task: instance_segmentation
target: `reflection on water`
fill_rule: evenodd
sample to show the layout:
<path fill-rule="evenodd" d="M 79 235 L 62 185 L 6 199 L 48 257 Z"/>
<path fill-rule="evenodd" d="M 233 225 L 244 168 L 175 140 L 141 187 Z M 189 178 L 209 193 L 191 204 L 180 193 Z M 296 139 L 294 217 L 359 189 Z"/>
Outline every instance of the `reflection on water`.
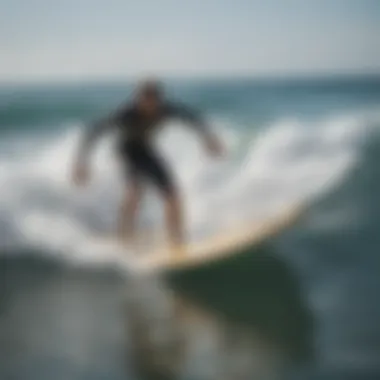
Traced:
<path fill-rule="evenodd" d="M 21 380 L 82 379 L 86 380 L 157 379 L 197 378 L 202 379 L 260 379 L 275 378 L 286 373 L 293 363 L 310 357 L 312 344 L 312 325 L 307 309 L 301 299 L 297 281 L 284 263 L 264 250 L 260 254 L 250 255 L 248 260 L 176 275 L 162 281 L 152 278 L 126 278 L 112 270 L 100 270 L 77 268 L 33 256 L 1 258 L 0 275 L 2 281 L 0 296 L 0 378 Z"/>
<path fill-rule="evenodd" d="M 132 301 L 134 314 L 129 314 L 129 321 L 133 326 L 130 340 L 134 348 L 135 368 L 148 379 L 153 378 L 176 378 L 186 368 L 191 373 L 197 372 L 201 378 L 229 379 L 250 378 L 266 379 L 286 373 L 288 368 L 295 362 L 312 359 L 312 320 L 307 308 L 303 302 L 297 280 L 283 261 L 271 254 L 268 248 L 264 248 L 258 253 L 241 256 L 237 259 L 168 276 L 165 286 L 152 280 L 149 287 L 146 282 L 133 286 L 138 297 L 132 297 Z M 162 307 L 164 299 L 167 303 L 164 312 Z M 160 335 L 166 338 L 160 340 Z"/>

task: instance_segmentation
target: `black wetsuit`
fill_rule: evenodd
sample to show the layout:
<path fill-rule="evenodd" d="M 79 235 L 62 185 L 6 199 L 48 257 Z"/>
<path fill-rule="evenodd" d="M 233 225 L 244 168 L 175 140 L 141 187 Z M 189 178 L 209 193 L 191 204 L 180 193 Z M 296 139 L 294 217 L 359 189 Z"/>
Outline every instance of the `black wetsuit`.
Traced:
<path fill-rule="evenodd" d="M 171 103 L 163 103 L 160 107 L 158 112 L 153 117 L 148 117 L 141 113 L 134 104 L 123 107 L 108 117 L 98 122 L 90 129 L 86 135 L 81 153 L 85 156 L 93 143 L 102 133 L 113 129 L 117 129 L 119 133 L 119 137 L 117 149 L 125 168 L 126 173 L 129 179 L 138 183 L 143 179 L 151 180 L 158 188 L 158 189 L 166 194 L 171 193 L 175 190 L 173 179 L 168 168 L 152 146 L 152 139 L 153 135 L 165 121 L 173 118 L 179 119 L 192 126 L 202 133 L 207 133 L 206 125 L 198 115 L 184 106 Z"/>

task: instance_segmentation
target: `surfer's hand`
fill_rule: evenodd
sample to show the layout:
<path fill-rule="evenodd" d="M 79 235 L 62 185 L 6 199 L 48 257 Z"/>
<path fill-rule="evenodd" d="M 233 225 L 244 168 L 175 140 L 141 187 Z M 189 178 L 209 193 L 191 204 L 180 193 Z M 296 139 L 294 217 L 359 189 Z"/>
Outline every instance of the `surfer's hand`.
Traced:
<path fill-rule="evenodd" d="M 88 169 L 85 165 L 81 164 L 79 164 L 75 166 L 73 172 L 73 183 L 77 186 L 84 186 L 88 183 L 89 179 L 89 173 Z"/>
<path fill-rule="evenodd" d="M 220 140 L 218 139 L 214 136 L 209 136 L 206 140 L 206 148 L 209 155 L 213 157 L 220 157 L 224 156 L 225 152 L 225 149 Z"/>

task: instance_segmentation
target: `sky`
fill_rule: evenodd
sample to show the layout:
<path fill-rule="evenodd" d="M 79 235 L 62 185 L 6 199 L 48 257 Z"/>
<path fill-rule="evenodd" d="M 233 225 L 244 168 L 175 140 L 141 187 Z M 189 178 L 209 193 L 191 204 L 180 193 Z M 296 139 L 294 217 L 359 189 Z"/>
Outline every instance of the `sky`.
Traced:
<path fill-rule="evenodd" d="M 380 73 L 380 0 L 0 0 L 0 81 L 34 81 L 58 79 L 75 80 L 89 78 L 130 77 L 146 75 L 185 76 L 242 76 L 353 73 Z"/>

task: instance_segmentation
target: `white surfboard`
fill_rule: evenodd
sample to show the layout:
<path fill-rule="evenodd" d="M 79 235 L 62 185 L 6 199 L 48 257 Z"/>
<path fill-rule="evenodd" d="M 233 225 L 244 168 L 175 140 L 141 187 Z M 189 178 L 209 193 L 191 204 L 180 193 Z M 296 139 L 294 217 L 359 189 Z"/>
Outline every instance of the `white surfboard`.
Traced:
<path fill-rule="evenodd" d="M 214 235 L 186 245 L 174 252 L 167 244 L 156 244 L 156 247 L 151 249 L 126 246 L 112 237 L 102 237 L 92 240 L 92 246 L 86 249 L 92 258 L 101 261 L 118 262 L 125 271 L 136 275 L 149 274 L 160 274 L 167 275 L 188 272 L 207 267 L 213 268 L 221 264 L 226 264 L 230 260 L 238 260 L 246 255 L 248 251 L 252 251 L 263 243 L 278 235 L 298 222 L 305 212 L 305 208 L 300 205 L 296 205 L 265 219 L 259 219 L 251 223 L 243 223 L 219 232 Z M 144 234 L 147 241 L 149 234 Z"/>

